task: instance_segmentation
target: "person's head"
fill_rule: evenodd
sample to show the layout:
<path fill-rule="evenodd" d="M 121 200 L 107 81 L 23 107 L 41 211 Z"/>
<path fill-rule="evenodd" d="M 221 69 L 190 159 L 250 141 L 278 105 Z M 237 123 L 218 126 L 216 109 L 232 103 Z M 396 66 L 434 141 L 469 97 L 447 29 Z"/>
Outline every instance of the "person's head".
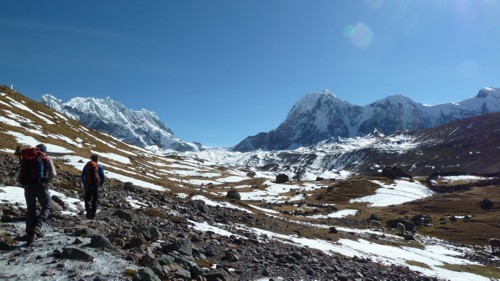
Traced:
<path fill-rule="evenodd" d="M 92 160 L 90 161 L 98 162 L 99 158 L 97 154 L 92 154 L 90 158 Z"/>
<path fill-rule="evenodd" d="M 47 153 L 47 146 L 45 144 L 41 143 L 41 144 L 36 145 L 37 148 L 44 153 Z"/>

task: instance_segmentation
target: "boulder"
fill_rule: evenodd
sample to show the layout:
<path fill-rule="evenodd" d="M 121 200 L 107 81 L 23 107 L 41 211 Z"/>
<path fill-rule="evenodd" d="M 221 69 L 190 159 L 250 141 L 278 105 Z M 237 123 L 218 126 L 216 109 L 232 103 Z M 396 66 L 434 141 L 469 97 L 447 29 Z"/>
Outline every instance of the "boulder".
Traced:
<path fill-rule="evenodd" d="M 493 206 L 494 205 L 493 201 L 487 198 L 486 198 L 481 201 L 480 206 L 481 209 L 489 211 Z"/>
<path fill-rule="evenodd" d="M 122 219 L 129 222 L 133 221 L 133 216 L 128 213 L 124 211 L 120 210 L 115 210 L 117 211 L 113 212 L 113 216 L 117 216 Z"/>
<path fill-rule="evenodd" d="M 154 281 L 161 281 L 161 279 L 155 274 L 153 270 L 147 267 L 143 268 L 140 268 L 137 273 L 137 276 L 133 279 L 135 280 Z"/>
<path fill-rule="evenodd" d="M 105 248 L 112 249 L 113 247 L 110 241 L 103 235 L 99 234 L 94 234 L 96 235 L 92 235 L 91 238 L 90 247 L 97 248 Z"/>
<path fill-rule="evenodd" d="M 226 195 L 226 198 L 232 199 L 239 200 L 241 199 L 241 195 L 239 193 L 236 189 L 232 189 L 228 191 Z"/>
<path fill-rule="evenodd" d="M 284 183 L 289 181 L 289 179 L 288 175 L 284 174 L 278 174 L 276 177 L 276 183 Z"/>
<path fill-rule="evenodd" d="M 53 256 L 62 259 L 78 260 L 88 262 L 92 262 L 95 258 L 88 254 L 84 251 L 77 248 L 67 247 L 65 249 L 64 247 L 62 252 L 58 251 L 59 250 L 54 251 Z"/>
<path fill-rule="evenodd" d="M 154 227 L 138 227 L 133 230 L 137 233 L 136 234 L 140 235 L 147 241 L 156 241 L 162 238 L 162 236 L 158 228 Z"/>

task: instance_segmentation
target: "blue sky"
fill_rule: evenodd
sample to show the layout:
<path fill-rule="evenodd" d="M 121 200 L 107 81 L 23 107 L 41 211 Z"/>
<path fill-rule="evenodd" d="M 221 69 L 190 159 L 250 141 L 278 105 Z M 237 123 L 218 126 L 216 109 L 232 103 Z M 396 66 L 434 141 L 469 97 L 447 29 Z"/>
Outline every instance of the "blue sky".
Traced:
<path fill-rule="evenodd" d="M 156 112 L 160 118 L 180 138 L 187 141 L 197 141 L 208 146 L 233 146 L 248 136 L 276 128 L 286 117 L 293 104 L 306 94 L 329 89 L 342 99 L 356 105 L 365 105 L 390 95 L 400 94 L 422 103 L 434 105 L 473 97 L 481 87 L 500 87 L 500 0 L 225 0 L 141 1 L 110 0 L 106 1 L 0 1 L 0 84 L 13 85 L 16 90 L 36 100 L 47 92 L 64 101 L 77 96 L 102 98 L 109 96 L 135 111 L 143 108 Z"/>

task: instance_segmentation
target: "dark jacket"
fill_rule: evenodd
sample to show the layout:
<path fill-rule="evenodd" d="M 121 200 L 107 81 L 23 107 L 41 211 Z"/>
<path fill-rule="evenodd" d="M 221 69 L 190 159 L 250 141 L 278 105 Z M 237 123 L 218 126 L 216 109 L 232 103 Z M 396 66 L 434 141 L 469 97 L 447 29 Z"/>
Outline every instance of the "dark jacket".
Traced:
<path fill-rule="evenodd" d="M 104 170 L 103 166 L 99 163 L 97 163 L 98 167 L 98 170 L 97 170 L 99 178 L 99 183 L 98 185 L 99 187 L 103 185 L 105 181 L 105 177 Z M 81 178 L 83 184 L 86 185 L 87 171 L 86 172 L 87 165 L 85 165 L 82 171 Z"/>

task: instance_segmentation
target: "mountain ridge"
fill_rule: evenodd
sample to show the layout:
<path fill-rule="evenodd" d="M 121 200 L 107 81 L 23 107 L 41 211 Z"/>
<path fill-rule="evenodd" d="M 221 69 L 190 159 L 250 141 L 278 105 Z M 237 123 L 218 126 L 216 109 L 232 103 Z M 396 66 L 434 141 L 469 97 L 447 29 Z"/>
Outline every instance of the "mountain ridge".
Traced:
<path fill-rule="evenodd" d="M 367 135 L 376 130 L 387 135 L 403 130 L 420 131 L 460 119 L 500 111 L 500 89 L 490 88 L 481 88 L 477 95 L 469 99 L 432 106 L 418 103 L 403 95 L 391 95 L 364 106 L 354 105 L 339 98 L 329 90 L 318 93 L 306 94 L 293 105 L 286 118 L 278 127 L 268 132 L 262 132 L 246 138 L 230 149 L 235 151 L 244 152 L 258 150 L 287 150 L 310 146 L 325 140 L 338 137 L 349 138 Z M 44 95 L 41 102 L 90 127 L 110 134 L 129 143 L 143 147 L 151 146 L 178 151 L 199 151 L 203 149 L 201 144 L 185 142 L 177 137 L 159 118 L 156 113 L 143 109 L 136 111 L 129 109 L 108 97 L 104 99 L 76 97 L 65 103 L 51 95 Z"/>
<path fill-rule="evenodd" d="M 287 174 L 291 179 L 301 170 L 303 180 L 313 180 L 318 177 L 329 178 L 342 178 L 346 175 L 373 175 L 379 173 L 382 168 L 396 166 L 413 175 L 430 175 L 435 173 L 500 174 L 500 162 L 494 160 L 500 158 L 500 151 L 495 141 L 500 139 L 500 128 L 498 122 L 500 118 L 500 111 L 483 115 L 461 119 L 439 126 L 421 131 L 411 131 L 403 130 L 390 135 L 385 135 L 376 130 L 366 136 L 350 138 L 333 137 L 307 147 L 303 147 L 291 150 L 267 151 L 263 150 L 244 152 L 233 152 L 221 149 L 216 152 L 210 150 L 194 152 L 197 158 L 209 160 L 219 165 L 248 167 L 253 169 Z"/>
<path fill-rule="evenodd" d="M 41 103 L 46 105 L 74 119 L 91 128 L 108 133 L 131 144 L 143 147 L 152 146 L 157 146 L 164 149 L 170 149 L 178 151 L 196 151 L 200 149 L 200 145 L 192 143 L 186 142 L 176 137 L 172 130 L 165 125 L 154 112 L 144 109 L 136 111 L 127 108 L 122 104 L 108 97 L 104 99 L 75 97 L 64 103 L 60 100 L 50 95 L 46 94 L 41 97 Z"/>
<path fill-rule="evenodd" d="M 402 130 L 414 130 L 419 131 L 447 123 L 458 119 L 500 111 L 500 89 L 490 88 L 482 88 L 476 96 L 462 101 L 431 106 L 415 102 L 409 98 L 401 95 L 392 95 L 364 106 L 353 105 L 336 97 L 333 93 L 327 90 L 322 93 L 315 93 L 306 95 L 293 106 L 286 118 L 278 127 L 268 132 L 262 132 L 246 138 L 236 145 L 233 149 L 242 152 L 260 149 L 265 150 L 284 150 L 313 145 L 325 139 L 332 137 L 353 137 L 366 135 L 376 129 L 385 134 L 390 134 Z"/>

